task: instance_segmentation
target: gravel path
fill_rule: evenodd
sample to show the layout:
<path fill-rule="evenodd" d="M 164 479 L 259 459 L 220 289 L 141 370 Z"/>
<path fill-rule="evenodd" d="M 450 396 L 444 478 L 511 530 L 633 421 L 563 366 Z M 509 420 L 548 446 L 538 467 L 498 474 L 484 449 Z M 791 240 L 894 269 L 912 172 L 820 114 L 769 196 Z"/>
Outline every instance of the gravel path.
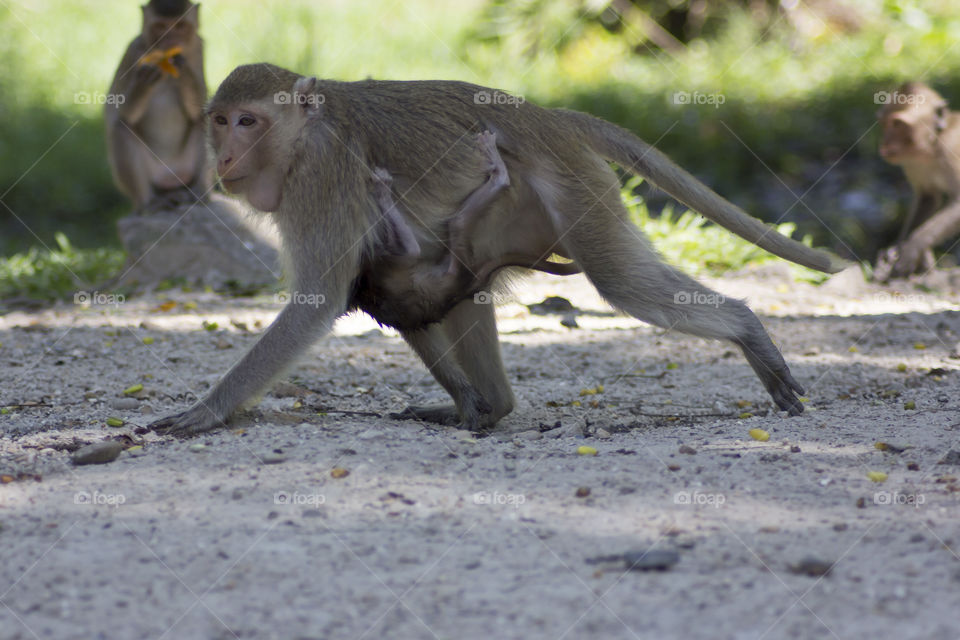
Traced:
<path fill-rule="evenodd" d="M 883 288 L 865 285 L 857 274 L 842 274 L 820 288 L 791 281 L 781 268 L 769 268 L 710 283 L 728 296 L 748 298 L 808 393 L 806 414 L 790 419 L 775 411 L 757 379 L 731 345 L 670 333 L 612 314 L 582 278 L 531 277 L 498 307 L 505 359 L 519 407 L 489 437 L 385 417 L 408 402 L 441 401 L 445 395 L 398 337 L 360 316 L 346 318 L 270 393 L 223 431 L 185 442 L 138 432 L 137 426 L 182 406 L 217 380 L 278 311 L 272 298 L 232 300 L 204 293 L 153 295 L 114 306 L 65 307 L 0 316 L 0 453 L 0 639 L 18 638 L 606 638 L 840 638 L 954 640 L 960 636 L 960 409 L 958 273 L 940 272 L 919 283 Z M 109 465 L 72 466 L 70 452 L 108 437 L 122 442 L 125 451 Z M 562 314 L 533 315 L 525 305 L 562 294 L 580 310 L 577 329 L 561 326 Z M 768 432 L 767 442 L 751 438 L 753 428 Z"/>

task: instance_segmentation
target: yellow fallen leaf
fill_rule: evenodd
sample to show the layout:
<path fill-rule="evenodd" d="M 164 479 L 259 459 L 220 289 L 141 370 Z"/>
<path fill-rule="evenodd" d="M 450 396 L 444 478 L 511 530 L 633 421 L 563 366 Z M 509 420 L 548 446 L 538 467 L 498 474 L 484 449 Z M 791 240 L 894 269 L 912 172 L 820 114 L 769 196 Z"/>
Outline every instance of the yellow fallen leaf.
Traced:
<path fill-rule="evenodd" d="M 579 455 L 586 455 L 595 456 L 599 453 L 595 448 L 588 446 L 579 446 L 575 452 Z"/>
<path fill-rule="evenodd" d="M 747 419 L 753 417 L 753 414 L 750 412 L 744 412 L 737 416 L 741 419 Z"/>
<path fill-rule="evenodd" d="M 770 439 L 770 435 L 767 431 L 757 428 L 749 430 L 749 434 L 753 439 L 764 442 L 768 441 Z"/>
<path fill-rule="evenodd" d="M 139 383 L 129 387 L 123 391 L 124 395 L 129 395 L 137 393 L 143 390 L 143 384 Z"/>
<path fill-rule="evenodd" d="M 851 345 L 848 349 L 849 352 L 854 353 L 858 352 L 859 350 L 857 346 L 855 345 Z"/>
<path fill-rule="evenodd" d="M 124 425 L 124 421 L 118 418 L 110 417 L 106 419 L 106 424 L 111 427 L 121 427 Z"/>
<path fill-rule="evenodd" d="M 886 473 L 878 471 L 871 471 L 866 474 L 868 479 L 873 482 L 880 483 L 885 481 L 889 477 Z"/>
<path fill-rule="evenodd" d="M 190 301 L 182 304 L 182 308 L 185 310 L 196 310 L 198 307 L 197 303 L 195 302 Z"/>
<path fill-rule="evenodd" d="M 918 342 L 914 344 L 914 349 L 917 350 L 925 350 L 927 347 L 924 343 L 920 342 Z"/>
<path fill-rule="evenodd" d="M 897 371 L 900 372 L 905 372 L 907 369 L 907 365 L 903 363 L 899 363 L 897 366 Z"/>
<path fill-rule="evenodd" d="M 143 338 L 142 341 L 144 345 L 150 345 L 154 343 L 154 338 L 149 336 Z"/>
<path fill-rule="evenodd" d="M 171 310 L 175 308 L 177 304 L 175 301 L 168 301 L 161 304 L 153 310 L 155 311 L 166 312 Z"/>
<path fill-rule="evenodd" d="M 350 472 L 347 469 L 339 467 L 334 467 L 330 473 L 331 477 L 338 479 L 344 478 L 348 476 Z"/>

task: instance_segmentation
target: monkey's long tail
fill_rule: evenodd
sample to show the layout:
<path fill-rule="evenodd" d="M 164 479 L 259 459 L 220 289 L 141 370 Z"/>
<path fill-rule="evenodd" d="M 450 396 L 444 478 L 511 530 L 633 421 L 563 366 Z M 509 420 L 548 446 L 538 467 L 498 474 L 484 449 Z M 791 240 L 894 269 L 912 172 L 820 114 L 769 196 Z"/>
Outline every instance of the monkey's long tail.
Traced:
<path fill-rule="evenodd" d="M 557 112 L 584 135 L 593 149 L 602 156 L 621 165 L 624 169 L 642 176 L 684 204 L 732 232 L 774 254 L 801 265 L 827 273 L 836 273 L 848 265 L 843 260 L 825 251 L 814 249 L 788 238 L 728 201 L 671 161 L 668 157 L 627 130 L 601 119 L 584 113 L 562 109 Z"/>

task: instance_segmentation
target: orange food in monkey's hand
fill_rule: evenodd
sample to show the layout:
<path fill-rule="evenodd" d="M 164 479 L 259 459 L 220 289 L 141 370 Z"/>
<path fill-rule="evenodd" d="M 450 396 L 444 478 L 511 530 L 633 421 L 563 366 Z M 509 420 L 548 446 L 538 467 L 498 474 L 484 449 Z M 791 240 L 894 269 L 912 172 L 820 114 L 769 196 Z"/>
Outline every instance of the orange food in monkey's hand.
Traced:
<path fill-rule="evenodd" d="M 183 49 L 180 45 L 164 50 L 153 50 L 144 55 L 139 61 L 138 65 L 146 65 L 148 64 L 157 66 L 165 73 L 175 78 L 179 77 L 179 70 L 172 61 L 173 57 L 182 53 Z"/>

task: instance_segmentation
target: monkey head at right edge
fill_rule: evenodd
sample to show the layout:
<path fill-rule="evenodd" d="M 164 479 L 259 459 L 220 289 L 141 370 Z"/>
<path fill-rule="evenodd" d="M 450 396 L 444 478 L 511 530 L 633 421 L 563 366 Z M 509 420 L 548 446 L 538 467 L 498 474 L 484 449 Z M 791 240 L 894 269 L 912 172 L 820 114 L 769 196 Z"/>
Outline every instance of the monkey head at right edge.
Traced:
<path fill-rule="evenodd" d="M 489 429 L 513 410 L 515 401 L 501 357 L 493 306 L 486 296 L 474 297 L 478 287 L 496 287 L 499 269 L 510 266 L 567 274 L 582 271 L 610 304 L 647 323 L 736 344 L 778 408 L 793 416 L 802 412 L 801 387 L 758 319 L 741 301 L 725 298 L 722 305 L 713 304 L 719 295 L 662 261 L 628 213 L 621 199 L 619 179 L 609 162 L 643 176 L 704 216 L 783 258 L 832 274 L 844 266 L 838 258 L 785 237 L 722 198 L 651 146 L 624 129 L 588 114 L 562 109 L 547 109 L 519 99 L 490 99 L 498 90 L 455 81 L 333 81 L 304 76 L 267 63 L 239 66 L 224 81 L 205 108 L 220 184 L 272 218 L 280 232 L 292 293 L 290 300 L 258 341 L 212 390 L 190 407 L 150 425 L 159 431 L 186 437 L 217 428 L 279 376 L 342 315 L 356 308 L 397 329 L 452 399 L 451 403 L 409 407 L 393 416 L 456 425 L 472 430 Z"/>

